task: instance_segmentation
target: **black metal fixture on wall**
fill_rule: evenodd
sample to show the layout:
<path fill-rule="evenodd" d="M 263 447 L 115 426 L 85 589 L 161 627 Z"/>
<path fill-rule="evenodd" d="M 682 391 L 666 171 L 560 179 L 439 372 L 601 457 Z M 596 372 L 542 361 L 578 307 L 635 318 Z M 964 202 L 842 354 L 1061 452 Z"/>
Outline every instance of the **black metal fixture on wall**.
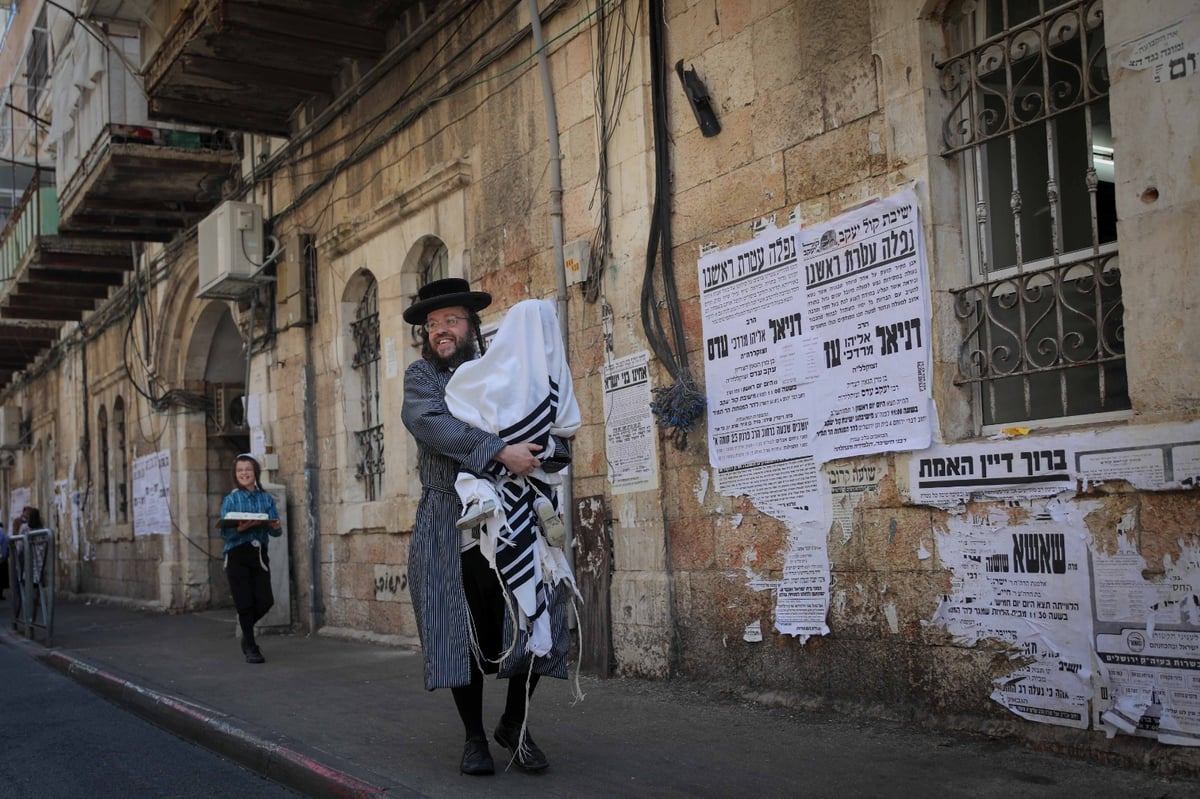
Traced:
<path fill-rule="evenodd" d="M 713 137 L 720 133 L 721 127 L 706 86 L 694 68 L 684 69 L 682 59 L 675 64 L 675 70 L 681 82 L 684 91 L 703 136 L 708 137 Z"/>

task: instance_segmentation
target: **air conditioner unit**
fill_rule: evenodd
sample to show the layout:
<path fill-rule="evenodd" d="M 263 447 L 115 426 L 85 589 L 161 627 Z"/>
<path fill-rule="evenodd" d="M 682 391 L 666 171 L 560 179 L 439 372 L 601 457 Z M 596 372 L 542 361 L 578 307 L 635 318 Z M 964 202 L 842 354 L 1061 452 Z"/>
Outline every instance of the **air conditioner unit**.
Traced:
<path fill-rule="evenodd" d="M 257 204 L 227 201 L 219 206 L 198 225 L 199 263 L 199 288 L 196 297 L 211 299 L 239 299 L 258 286 L 257 275 L 264 264 L 262 209 Z"/>
<path fill-rule="evenodd" d="M 243 389 L 240 385 L 209 384 L 209 398 L 212 409 L 213 432 L 217 435 L 243 435 L 248 433 L 248 429 Z"/>
<path fill-rule="evenodd" d="M 22 445 L 22 409 L 14 406 L 0 406 L 0 449 L 20 449 Z"/>

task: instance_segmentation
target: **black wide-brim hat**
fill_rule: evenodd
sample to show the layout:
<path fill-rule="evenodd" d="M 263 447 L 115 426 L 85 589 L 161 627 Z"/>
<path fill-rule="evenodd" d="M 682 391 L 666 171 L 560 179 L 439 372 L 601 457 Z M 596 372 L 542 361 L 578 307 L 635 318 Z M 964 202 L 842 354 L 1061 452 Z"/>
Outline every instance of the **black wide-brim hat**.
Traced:
<path fill-rule="evenodd" d="M 410 324 L 417 325 L 423 324 L 431 311 L 449 307 L 462 306 L 473 312 L 479 312 L 490 305 L 492 298 L 488 292 L 472 291 L 467 280 L 459 278 L 445 278 L 428 283 L 419 289 L 418 298 L 403 314 L 404 321 Z"/>

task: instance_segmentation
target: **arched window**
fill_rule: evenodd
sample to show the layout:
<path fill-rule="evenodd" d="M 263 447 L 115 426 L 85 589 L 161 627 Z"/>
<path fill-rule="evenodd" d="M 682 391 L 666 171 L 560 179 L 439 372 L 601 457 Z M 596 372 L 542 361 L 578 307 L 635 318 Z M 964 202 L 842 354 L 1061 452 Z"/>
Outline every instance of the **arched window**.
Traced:
<path fill-rule="evenodd" d="M 359 379 L 360 389 L 361 424 L 355 432 L 357 448 L 356 476 L 363 481 L 365 497 L 370 502 L 379 497 L 385 467 L 383 427 L 380 406 L 380 338 L 378 292 L 378 284 L 373 276 L 368 276 L 369 281 L 357 306 L 351 328 L 354 351 L 352 365 Z"/>
<path fill-rule="evenodd" d="M 423 286 L 432 281 L 448 277 L 448 247 L 439 239 L 430 237 L 425 243 L 425 248 L 419 261 L 419 285 Z"/>
<path fill-rule="evenodd" d="M 98 467 L 97 471 L 100 481 L 99 492 L 100 506 L 104 520 L 111 518 L 111 497 L 109 433 L 108 416 L 106 408 L 102 404 L 98 413 L 96 437 L 98 446 Z"/>
<path fill-rule="evenodd" d="M 128 522 L 128 480 L 125 406 L 122 397 L 116 397 L 113 408 L 113 467 L 115 490 L 115 502 L 116 520 L 120 523 Z"/>

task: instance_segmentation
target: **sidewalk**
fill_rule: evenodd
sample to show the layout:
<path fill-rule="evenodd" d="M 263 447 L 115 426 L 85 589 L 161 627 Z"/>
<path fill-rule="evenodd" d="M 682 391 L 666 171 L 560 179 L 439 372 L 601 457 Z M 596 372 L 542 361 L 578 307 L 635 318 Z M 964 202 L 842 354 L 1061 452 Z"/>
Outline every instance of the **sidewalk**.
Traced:
<path fill-rule="evenodd" d="M 170 616 L 106 605 L 58 602 L 51 650 L 32 644 L 11 633 L 11 605 L 0 601 L 0 643 L 21 648 L 127 709 L 309 796 L 515 797 L 536 794 L 549 797 L 800 797 L 1010 797 L 1168 797 L 1175 799 L 1200 795 L 1200 780 L 1163 779 L 1145 771 L 1120 769 L 1029 750 L 1013 743 L 934 733 L 890 722 L 783 710 L 711 699 L 679 683 L 581 677 L 586 700 L 572 706 L 566 682 L 544 679 L 536 693 L 531 729 L 553 765 L 541 776 L 502 770 L 504 749 L 491 745 L 499 770 L 494 777 L 463 777 L 457 772 L 463 737 L 449 691 L 423 691 L 420 654 L 406 650 L 304 635 L 264 636 L 259 640 L 268 662 L 258 667 L 243 663 L 235 637 L 232 610 Z M 490 729 L 499 715 L 503 692 L 490 681 L 485 690 L 485 723 Z"/>

